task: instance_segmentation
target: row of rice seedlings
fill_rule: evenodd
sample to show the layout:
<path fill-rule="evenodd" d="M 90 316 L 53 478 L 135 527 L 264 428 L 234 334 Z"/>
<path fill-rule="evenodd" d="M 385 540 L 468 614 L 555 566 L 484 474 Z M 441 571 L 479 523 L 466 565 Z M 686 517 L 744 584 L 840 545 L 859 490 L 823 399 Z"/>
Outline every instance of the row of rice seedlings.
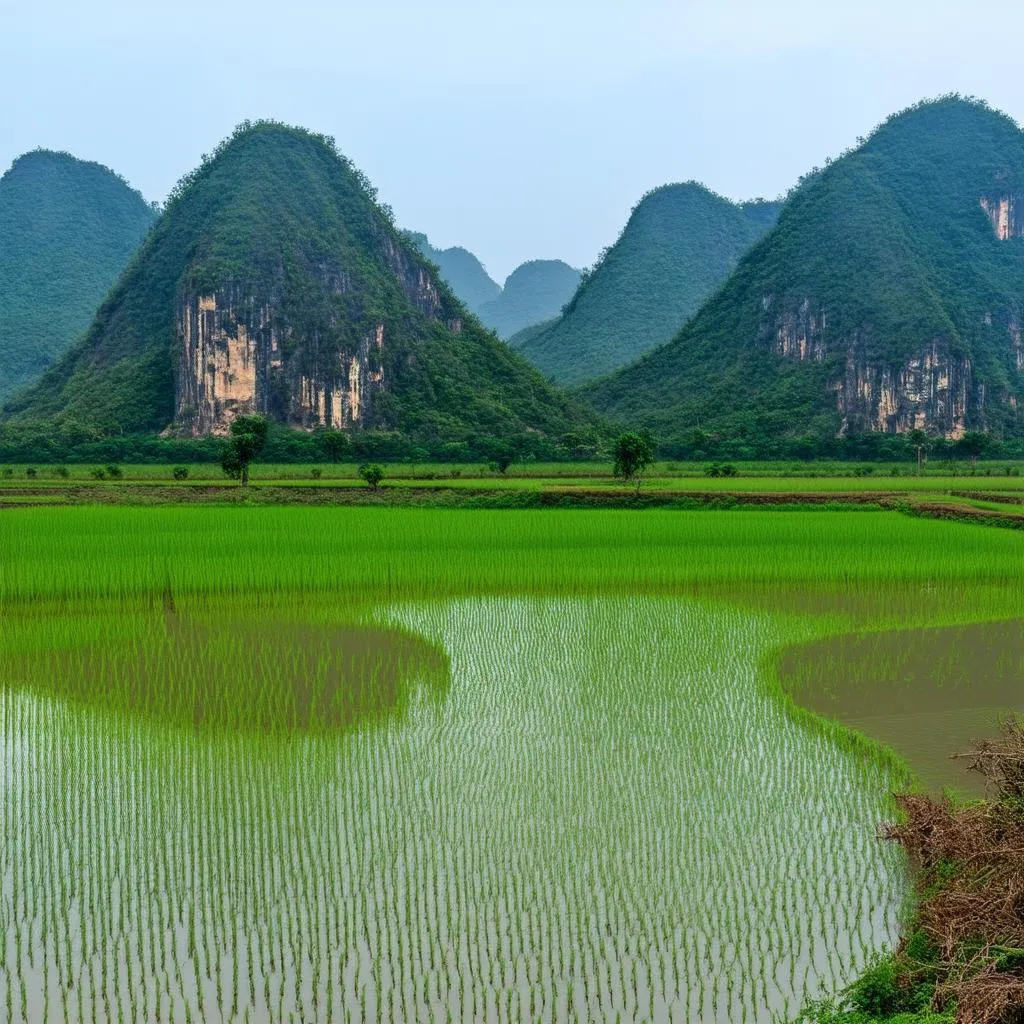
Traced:
<path fill-rule="evenodd" d="M 758 512 L 745 514 L 560 510 L 524 511 L 201 507 L 197 508 L 127 508 L 25 509 L 0 517 L 0 603 L 10 615 L 27 600 L 111 599 L 125 601 L 195 593 L 237 595 L 255 603 L 299 591 L 367 602 L 481 594 L 530 593 L 644 593 L 737 590 L 760 592 L 771 607 L 778 607 L 781 591 L 813 590 L 874 603 L 880 587 L 908 594 L 896 612 L 911 623 L 932 621 L 939 612 L 963 616 L 969 612 L 959 593 L 963 580 L 979 586 L 971 615 L 1021 614 L 1022 599 L 1015 582 L 1024 573 L 1024 551 L 1013 531 L 987 530 L 964 524 L 914 520 L 896 513 Z"/>
<path fill-rule="evenodd" d="M 444 650 L 442 701 L 432 680 L 439 663 L 428 657 L 403 661 L 403 714 L 296 733 L 262 727 L 294 697 L 297 676 L 322 666 L 316 639 L 311 657 L 293 623 L 330 623 L 324 602 L 282 595 L 263 607 L 266 648 L 246 630 L 246 605 L 176 599 L 174 613 L 145 606 L 133 616 L 18 622 L 0 647 L 27 678 L 17 691 L 1 691 L 4 846 L 0 854 L 0 1005 L 7 1020 L 531 1020 L 652 1019 L 760 1021 L 787 1015 L 809 995 L 833 990 L 894 935 L 903 891 L 899 861 L 873 838 L 891 778 L 884 766 L 855 756 L 789 718 L 756 674 L 768 650 L 800 633 L 790 621 L 683 601 L 494 598 L 397 605 L 378 615 L 377 635 L 423 636 L 426 651 Z M 216 702 L 235 687 L 249 710 L 225 719 L 229 728 L 196 728 L 187 713 L 197 695 Z M 123 675 L 141 659 L 172 712 L 125 692 Z M 200 644 L 174 645 L 168 618 L 224 622 Z M 122 647 L 106 661 L 92 662 L 116 638 Z M 383 668 L 369 683 L 385 689 Z"/>

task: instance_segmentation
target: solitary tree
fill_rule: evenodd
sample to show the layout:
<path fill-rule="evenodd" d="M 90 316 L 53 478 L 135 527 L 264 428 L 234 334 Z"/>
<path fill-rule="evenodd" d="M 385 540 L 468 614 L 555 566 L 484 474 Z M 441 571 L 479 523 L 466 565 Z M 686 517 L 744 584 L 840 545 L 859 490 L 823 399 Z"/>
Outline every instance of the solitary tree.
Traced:
<path fill-rule="evenodd" d="M 321 436 L 321 446 L 327 458 L 333 463 L 339 462 L 345 455 L 349 448 L 349 440 L 343 432 L 338 430 L 324 430 Z"/>
<path fill-rule="evenodd" d="M 994 440 L 990 435 L 981 431 L 966 431 L 957 444 L 957 448 L 971 459 L 972 470 L 976 469 L 978 458 L 988 453 L 994 445 Z"/>
<path fill-rule="evenodd" d="M 923 429 L 916 428 L 909 432 L 908 438 L 910 445 L 916 451 L 917 459 L 917 474 L 921 474 L 926 455 L 931 443 L 931 439 Z"/>
<path fill-rule="evenodd" d="M 374 463 L 361 465 L 358 470 L 359 475 L 371 489 L 377 490 L 385 474 L 382 466 Z"/>
<path fill-rule="evenodd" d="M 257 415 L 237 417 L 230 425 L 231 435 L 222 455 L 222 468 L 226 475 L 239 480 L 243 486 L 248 484 L 250 463 L 256 459 L 266 444 L 269 423 L 264 417 Z"/>
<path fill-rule="evenodd" d="M 502 444 L 493 448 L 490 463 L 490 467 L 504 476 L 515 457 L 515 452 L 510 446 Z"/>
<path fill-rule="evenodd" d="M 643 474 L 654 463 L 654 451 L 651 439 L 646 433 L 625 433 L 618 438 L 615 447 L 614 475 L 626 483 L 635 482 L 637 495 L 639 495 Z"/>

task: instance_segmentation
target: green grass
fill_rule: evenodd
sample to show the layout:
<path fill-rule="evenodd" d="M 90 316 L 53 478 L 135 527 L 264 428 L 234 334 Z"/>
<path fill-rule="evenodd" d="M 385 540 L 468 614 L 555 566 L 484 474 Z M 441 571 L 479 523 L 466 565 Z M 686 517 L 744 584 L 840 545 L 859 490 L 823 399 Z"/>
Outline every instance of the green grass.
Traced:
<path fill-rule="evenodd" d="M 478 511 L 392 508 L 81 508 L 16 509 L 0 515 L 0 760 L 4 764 L 0 864 L 0 1012 L 4 1019 L 365 1019 L 639 1019 L 758 1021 L 795 1014 L 804 999 L 832 994 L 896 937 L 905 890 L 900 860 L 874 833 L 907 769 L 879 746 L 791 705 L 773 672 L 783 647 L 839 631 L 991 620 L 1024 615 L 1024 549 L 1015 533 L 875 512 Z"/>

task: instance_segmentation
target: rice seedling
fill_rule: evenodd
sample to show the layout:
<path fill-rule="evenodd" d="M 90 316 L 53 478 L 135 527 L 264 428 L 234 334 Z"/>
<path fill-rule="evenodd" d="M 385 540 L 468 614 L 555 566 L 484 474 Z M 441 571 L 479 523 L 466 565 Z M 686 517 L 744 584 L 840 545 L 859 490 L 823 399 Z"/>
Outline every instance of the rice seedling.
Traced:
<path fill-rule="evenodd" d="M 0 1006 L 5 1020 L 640 1020 L 767 1021 L 793 1015 L 806 998 L 832 993 L 895 937 L 907 885 L 898 852 L 875 841 L 875 823 L 890 812 L 888 793 L 905 771 L 895 757 L 789 703 L 774 674 L 786 648 L 845 631 L 992 621 L 1021 615 L 1024 550 L 1014 534 L 876 513 L 598 513 L 206 508 L 202 509 L 23 509 L 0 517 L 0 821 Z"/>

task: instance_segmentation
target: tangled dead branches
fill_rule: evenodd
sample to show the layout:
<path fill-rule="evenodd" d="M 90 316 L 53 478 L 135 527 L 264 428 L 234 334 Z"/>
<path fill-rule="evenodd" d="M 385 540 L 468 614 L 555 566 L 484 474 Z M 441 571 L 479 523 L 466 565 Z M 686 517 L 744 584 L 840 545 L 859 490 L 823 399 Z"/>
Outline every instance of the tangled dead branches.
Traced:
<path fill-rule="evenodd" d="M 927 972 L 935 979 L 934 1009 L 956 1003 L 958 1024 L 1022 1024 L 1024 1020 L 1024 725 L 1018 719 L 1005 722 L 1000 738 L 982 744 L 968 756 L 971 769 L 985 776 L 992 795 L 988 801 L 964 807 L 914 794 L 897 798 L 907 820 L 885 829 L 886 837 L 901 844 L 919 869 L 917 926 L 938 954 L 937 963 L 917 963 L 904 945 L 900 963 L 909 981 Z"/>

